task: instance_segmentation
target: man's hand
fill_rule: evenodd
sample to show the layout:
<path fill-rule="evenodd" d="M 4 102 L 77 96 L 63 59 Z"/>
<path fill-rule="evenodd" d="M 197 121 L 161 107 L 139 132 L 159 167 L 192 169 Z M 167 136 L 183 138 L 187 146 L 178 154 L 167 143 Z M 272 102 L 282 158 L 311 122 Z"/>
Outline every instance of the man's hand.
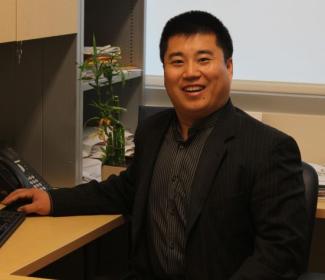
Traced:
<path fill-rule="evenodd" d="M 51 203 L 50 198 L 48 193 L 42 190 L 34 188 L 22 188 L 14 191 L 9 194 L 1 203 L 8 205 L 17 200 L 22 199 L 28 199 L 32 200 L 32 202 L 28 204 L 21 206 L 16 210 L 21 211 L 27 213 L 35 213 L 41 215 L 49 215 L 51 210 Z"/>

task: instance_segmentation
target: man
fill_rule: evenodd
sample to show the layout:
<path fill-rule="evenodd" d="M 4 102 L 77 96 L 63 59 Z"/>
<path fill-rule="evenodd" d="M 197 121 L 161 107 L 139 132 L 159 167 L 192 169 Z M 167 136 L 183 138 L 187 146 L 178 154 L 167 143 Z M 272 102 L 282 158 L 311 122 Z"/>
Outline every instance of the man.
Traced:
<path fill-rule="evenodd" d="M 298 147 L 292 138 L 255 120 L 232 105 L 229 95 L 233 72 L 232 41 L 227 29 L 218 19 L 206 12 L 192 11 L 177 16 L 168 21 L 163 31 L 160 44 L 160 54 L 164 69 L 165 86 L 174 108 L 151 117 L 138 128 L 135 137 L 136 146 L 134 160 L 127 170 L 100 183 L 94 181 L 74 188 L 53 190 L 48 193 L 37 190 L 21 189 L 9 195 L 2 203 L 8 204 L 19 198 L 28 197 L 34 199 L 31 204 L 23 206 L 20 210 L 28 213 L 35 212 L 42 215 L 63 215 L 109 213 L 122 213 L 132 218 L 132 243 L 130 279 L 249 279 L 259 280 L 296 279 L 304 267 L 307 223 L 300 157 Z"/>

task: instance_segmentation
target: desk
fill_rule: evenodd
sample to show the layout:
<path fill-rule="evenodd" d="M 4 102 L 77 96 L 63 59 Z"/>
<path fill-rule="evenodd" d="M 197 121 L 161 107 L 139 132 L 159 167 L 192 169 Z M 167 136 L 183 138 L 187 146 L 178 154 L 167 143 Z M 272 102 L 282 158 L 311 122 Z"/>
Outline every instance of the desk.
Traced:
<path fill-rule="evenodd" d="M 316 214 L 316 217 L 321 219 L 325 219 L 325 199 L 318 199 Z"/>
<path fill-rule="evenodd" d="M 7 280 L 49 280 L 51 279 L 40 278 L 24 276 L 11 275 L 5 274 L 0 273 L 0 279 Z"/>
<path fill-rule="evenodd" d="M 0 266 L 2 274 L 28 275 L 42 268 L 95 239 L 101 236 L 124 223 L 122 215 L 93 215 L 91 216 L 48 217 L 27 217 L 23 223 L 3 245 L 0 250 Z"/>

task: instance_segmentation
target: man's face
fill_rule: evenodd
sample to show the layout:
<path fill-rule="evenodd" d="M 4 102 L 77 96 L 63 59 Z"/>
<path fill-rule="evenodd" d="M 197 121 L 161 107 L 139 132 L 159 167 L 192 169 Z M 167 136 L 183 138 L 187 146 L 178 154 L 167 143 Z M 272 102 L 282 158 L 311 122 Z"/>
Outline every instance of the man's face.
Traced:
<path fill-rule="evenodd" d="M 230 88 L 232 77 L 233 67 L 231 58 L 225 62 L 222 49 L 216 45 L 216 36 L 213 34 L 202 34 L 198 33 L 190 36 L 181 35 L 177 35 L 170 37 L 164 59 L 164 81 L 167 92 L 175 108 L 179 118 L 189 121 L 195 121 L 207 116 L 223 106 L 227 101 L 229 97 Z"/>

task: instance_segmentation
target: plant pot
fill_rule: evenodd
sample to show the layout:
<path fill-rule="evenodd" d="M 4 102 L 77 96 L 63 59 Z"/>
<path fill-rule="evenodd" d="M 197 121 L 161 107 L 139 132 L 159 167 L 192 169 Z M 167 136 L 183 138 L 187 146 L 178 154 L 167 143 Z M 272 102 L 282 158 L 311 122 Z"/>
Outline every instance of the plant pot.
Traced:
<path fill-rule="evenodd" d="M 120 172 L 126 169 L 126 167 L 122 166 L 116 166 L 106 165 L 102 165 L 101 170 L 101 176 L 102 180 L 108 179 L 107 178 L 111 175 L 119 175 Z"/>

